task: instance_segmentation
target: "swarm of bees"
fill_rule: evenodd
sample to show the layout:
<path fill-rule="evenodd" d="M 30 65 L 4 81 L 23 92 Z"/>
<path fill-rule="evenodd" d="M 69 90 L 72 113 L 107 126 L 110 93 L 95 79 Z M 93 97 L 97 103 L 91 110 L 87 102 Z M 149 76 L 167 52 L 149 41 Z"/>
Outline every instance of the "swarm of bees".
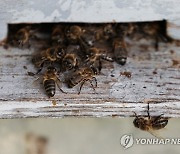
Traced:
<path fill-rule="evenodd" d="M 153 40 L 153 45 L 155 50 L 158 51 L 159 47 L 159 41 L 167 43 L 174 41 L 168 36 L 166 31 L 167 29 L 165 19 L 164 21 L 134 23 L 108 23 L 102 24 L 68 23 L 59 23 L 27 24 L 10 24 L 7 39 L 0 43 L 5 47 L 12 46 L 22 48 L 33 48 L 35 53 L 32 57 L 32 61 L 38 72 L 30 73 L 32 76 L 41 74 L 44 89 L 48 97 L 51 98 L 55 95 L 56 87 L 63 93 L 67 93 L 60 89 L 63 81 L 60 77 L 61 74 L 67 74 L 64 81 L 69 89 L 79 85 L 79 89 L 78 93 L 79 95 L 85 82 L 89 82 L 94 92 L 97 85 L 96 75 L 100 74 L 102 69 L 102 61 L 115 62 L 120 65 L 125 65 L 128 57 L 128 47 L 127 38 L 132 40 L 144 38 Z M 150 116 L 149 111 L 149 102 L 148 104 L 147 116 L 138 116 L 135 112 L 135 118 L 133 122 L 134 126 L 142 130 L 147 131 L 154 135 L 153 131 L 164 128 L 168 122 L 168 118 L 162 117 L 162 115 L 155 117 Z M 128 77 L 131 77 L 131 72 L 124 72 L 120 74 Z"/>
<path fill-rule="evenodd" d="M 82 24 L 76 23 L 72 24 L 64 23 L 44 24 L 14 24 L 9 25 L 9 31 L 8 36 L 6 41 L 6 45 L 14 46 L 21 48 L 33 48 L 37 50 L 32 57 L 32 62 L 37 69 L 37 72 L 34 73 L 35 75 L 40 74 L 43 69 L 42 81 L 46 93 L 48 97 L 52 97 L 55 95 L 56 85 L 61 91 L 65 93 L 61 88 L 61 84 L 62 82 L 59 76 L 61 74 L 68 73 L 67 77 L 65 78 L 65 82 L 69 88 L 73 88 L 75 86 L 79 84 L 80 86 L 78 94 L 80 94 L 82 88 L 85 82 L 89 82 L 91 86 L 94 91 L 97 85 L 96 75 L 100 74 L 102 67 L 102 61 L 112 62 L 116 62 L 121 65 L 125 65 L 127 60 L 128 54 L 128 50 L 126 40 L 126 38 L 134 38 L 138 33 L 138 37 L 145 37 L 154 39 L 154 45 L 156 50 L 158 50 L 158 41 L 168 42 L 172 41 L 170 37 L 166 35 L 166 21 L 156 21 L 158 22 L 130 23 L 117 23 L 95 24 Z"/>

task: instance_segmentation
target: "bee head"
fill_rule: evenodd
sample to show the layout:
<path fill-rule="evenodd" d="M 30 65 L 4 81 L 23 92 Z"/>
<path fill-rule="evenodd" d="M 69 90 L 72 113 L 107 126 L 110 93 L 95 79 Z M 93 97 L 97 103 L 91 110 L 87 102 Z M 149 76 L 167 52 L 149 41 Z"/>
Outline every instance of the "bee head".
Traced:
<path fill-rule="evenodd" d="M 110 24 L 109 24 L 105 26 L 104 29 L 104 34 L 108 36 L 112 36 L 114 32 L 113 29 L 112 25 Z"/>
<path fill-rule="evenodd" d="M 82 30 L 81 27 L 77 26 L 72 26 L 70 29 L 70 31 L 72 34 L 77 35 L 81 34 Z"/>
<path fill-rule="evenodd" d="M 145 118 L 141 117 L 136 117 L 133 122 L 133 123 L 136 128 L 140 128 L 144 127 L 147 123 L 147 120 Z"/>
<path fill-rule="evenodd" d="M 88 57 L 92 57 L 97 56 L 95 55 L 99 52 L 98 51 L 96 48 L 92 48 L 88 51 L 87 56 Z"/>
<path fill-rule="evenodd" d="M 74 68 L 75 67 L 74 64 L 74 60 L 72 59 L 64 59 L 62 64 L 64 69 L 66 70 L 70 70 Z"/>
<path fill-rule="evenodd" d="M 75 40 L 79 38 L 82 33 L 82 30 L 80 26 L 71 26 L 71 27 L 67 29 L 66 33 L 66 37 L 71 40 Z"/>
<path fill-rule="evenodd" d="M 58 59 L 62 59 L 64 57 L 65 53 L 65 49 L 61 48 L 63 47 L 58 47 L 56 50 L 56 55 Z"/>
<path fill-rule="evenodd" d="M 96 68 L 92 66 L 89 68 L 91 68 L 95 76 L 96 75 L 99 73 L 99 70 Z"/>
<path fill-rule="evenodd" d="M 52 66 L 49 66 L 47 69 L 48 72 L 56 72 L 56 68 Z"/>

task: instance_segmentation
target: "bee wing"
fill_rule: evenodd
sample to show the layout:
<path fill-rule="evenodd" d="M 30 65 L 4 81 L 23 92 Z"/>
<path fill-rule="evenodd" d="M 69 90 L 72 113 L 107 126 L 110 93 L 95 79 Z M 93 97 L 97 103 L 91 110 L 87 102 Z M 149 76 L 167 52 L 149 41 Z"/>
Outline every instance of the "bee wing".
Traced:
<path fill-rule="evenodd" d="M 156 130 L 150 129 L 148 132 L 155 137 L 161 139 L 166 139 L 160 135 L 160 130 Z"/>
<path fill-rule="evenodd" d="M 42 77 L 37 77 L 33 82 L 32 84 L 35 85 L 35 86 L 39 84 L 39 80 L 41 85 L 42 83 Z"/>
<path fill-rule="evenodd" d="M 65 92 L 65 91 L 61 89 L 61 82 L 59 78 L 57 76 L 56 84 L 60 91 L 63 93 L 67 94 L 67 92 Z"/>

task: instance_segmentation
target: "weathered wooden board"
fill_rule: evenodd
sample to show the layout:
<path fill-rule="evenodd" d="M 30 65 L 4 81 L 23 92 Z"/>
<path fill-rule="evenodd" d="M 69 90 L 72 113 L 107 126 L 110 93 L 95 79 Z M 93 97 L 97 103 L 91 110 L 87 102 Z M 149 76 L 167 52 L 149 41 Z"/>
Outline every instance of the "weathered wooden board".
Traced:
<path fill-rule="evenodd" d="M 147 99 L 151 101 L 151 113 L 155 115 L 163 113 L 167 116 L 172 117 L 180 117 L 180 65 L 175 63 L 180 60 L 180 47 L 176 47 L 175 45 L 163 46 L 159 52 L 155 52 L 153 48 L 147 48 L 143 44 L 141 47 L 133 46 L 128 47 L 132 52 L 127 64 L 123 67 L 116 64 L 103 64 L 106 66 L 103 70 L 101 75 L 97 77 L 98 81 L 98 87 L 95 94 L 88 85 L 83 89 L 81 95 L 77 95 L 77 89 L 67 89 L 64 84 L 63 89 L 69 93 L 67 95 L 57 91 L 57 94 L 54 99 L 49 100 L 44 93 L 42 85 L 38 85 L 33 84 L 34 78 L 27 75 L 27 71 L 35 71 L 30 61 L 32 52 L 27 50 L 11 49 L 5 50 L 0 47 L 0 54 L 1 58 L 0 65 L 0 118 L 35 117 L 62 117 L 69 116 L 84 117 L 82 116 L 95 117 L 116 116 L 123 117 L 133 115 L 133 110 L 140 114 L 146 114 Z M 169 21 L 168 33 L 175 38 L 180 38 L 180 11 L 180 0 L 159 0 L 155 1 L 149 0 L 142 0 L 134 1 L 130 0 L 124 1 L 113 0 L 109 1 L 101 0 L 93 0 L 95 1 L 83 0 L 76 1 L 70 0 L 55 0 L 51 1 L 45 0 L 33 0 L 29 1 L 17 0 L 12 1 L 8 0 L 0 1 L 0 40 L 6 37 L 8 23 L 33 22 L 39 23 L 40 22 L 115 22 L 152 21 L 166 19 Z M 119 74 L 125 71 L 132 72 L 132 77 L 128 78 Z M 52 105 L 53 100 L 57 101 L 56 105 Z"/>
<path fill-rule="evenodd" d="M 44 22 L 91 22 L 95 23 L 106 22 L 123 22 L 144 21 L 148 21 L 161 20 L 166 19 L 171 22 L 176 23 L 176 20 L 180 19 L 179 15 L 180 13 L 180 0 L 155 0 L 157 1 L 149 0 L 128 0 L 124 1 L 120 0 L 77 0 L 79 1 L 73 0 L 51 0 L 53 1 L 45 0 L 33 0 L 29 1 L 21 0 L 4 0 L 0 2 L 0 40 L 6 36 L 7 30 L 7 24 L 10 23 L 33 22 L 37 23 Z"/>
<path fill-rule="evenodd" d="M 145 115 L 147 107 L 148 100 L 150 104 L 150 111 L 151 115 L 158 115 L 164 113 L 165 116 L 172 117 L 180 117 L 180 63 L 180 48 L 174 44 L 168 45 L 160 44 L 160 51 L 155 52 L 153 47 L 148 47 L 139 41 L 136 45 L 129 44 L 128 48 L 130 52 L 127 64 L 125 66 L 121 66 L 115 63 L 108 63 L 104 62 L 103 64 L 102 75 L 97 76 L 98 84 L 98 88 L 96 89 L 96 93 L 91 89 L 89 84 L 85 84 L 80 95 L 78 95 L 78 86 L 73 89 L 68 89 L 64 83 L 62 89 L 69 94 L 64 94 L 57 90 L 55 97 L 53 99 L 49 99 L 45 94 L 41 83 L 35 84 L 33 82 L 35 78 L 27 75 L 27 71 L 36 72 L 36 71 L 31 62 L 31 56 L 33 51 L 10 48 L 7 51 L 0 47 L 0 55 L 1 59 L 0 64 L 0 118 L 11 118 L 34 117 L 66 117 L 70 116 L 79 117 L 122 117 L 133 116 L 134 113 Z M 120 74 L 125 71 L 133 73 L 130 79 Z M 53 104 L 54 99 L 58 103 L 54 106 Z"/>

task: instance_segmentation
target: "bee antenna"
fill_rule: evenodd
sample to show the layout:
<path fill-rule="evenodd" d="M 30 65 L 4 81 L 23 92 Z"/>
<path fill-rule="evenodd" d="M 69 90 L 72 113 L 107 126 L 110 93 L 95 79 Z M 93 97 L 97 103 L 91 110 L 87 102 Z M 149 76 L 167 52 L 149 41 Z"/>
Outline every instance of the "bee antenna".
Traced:
<path fill-rule="evenodd" d="M 138 117 L 136 113 L 136 112 L 133 111 L 134 115 L 137 117 Z"/>
<path fill-rule="evenodd" d="M 149 101 L 148 104 L 147 108 L 148 110 L 147 111 L 148 117 L 150 120 L 150 115 L 149 111 L 150 107 L 149 106 Z"/>

